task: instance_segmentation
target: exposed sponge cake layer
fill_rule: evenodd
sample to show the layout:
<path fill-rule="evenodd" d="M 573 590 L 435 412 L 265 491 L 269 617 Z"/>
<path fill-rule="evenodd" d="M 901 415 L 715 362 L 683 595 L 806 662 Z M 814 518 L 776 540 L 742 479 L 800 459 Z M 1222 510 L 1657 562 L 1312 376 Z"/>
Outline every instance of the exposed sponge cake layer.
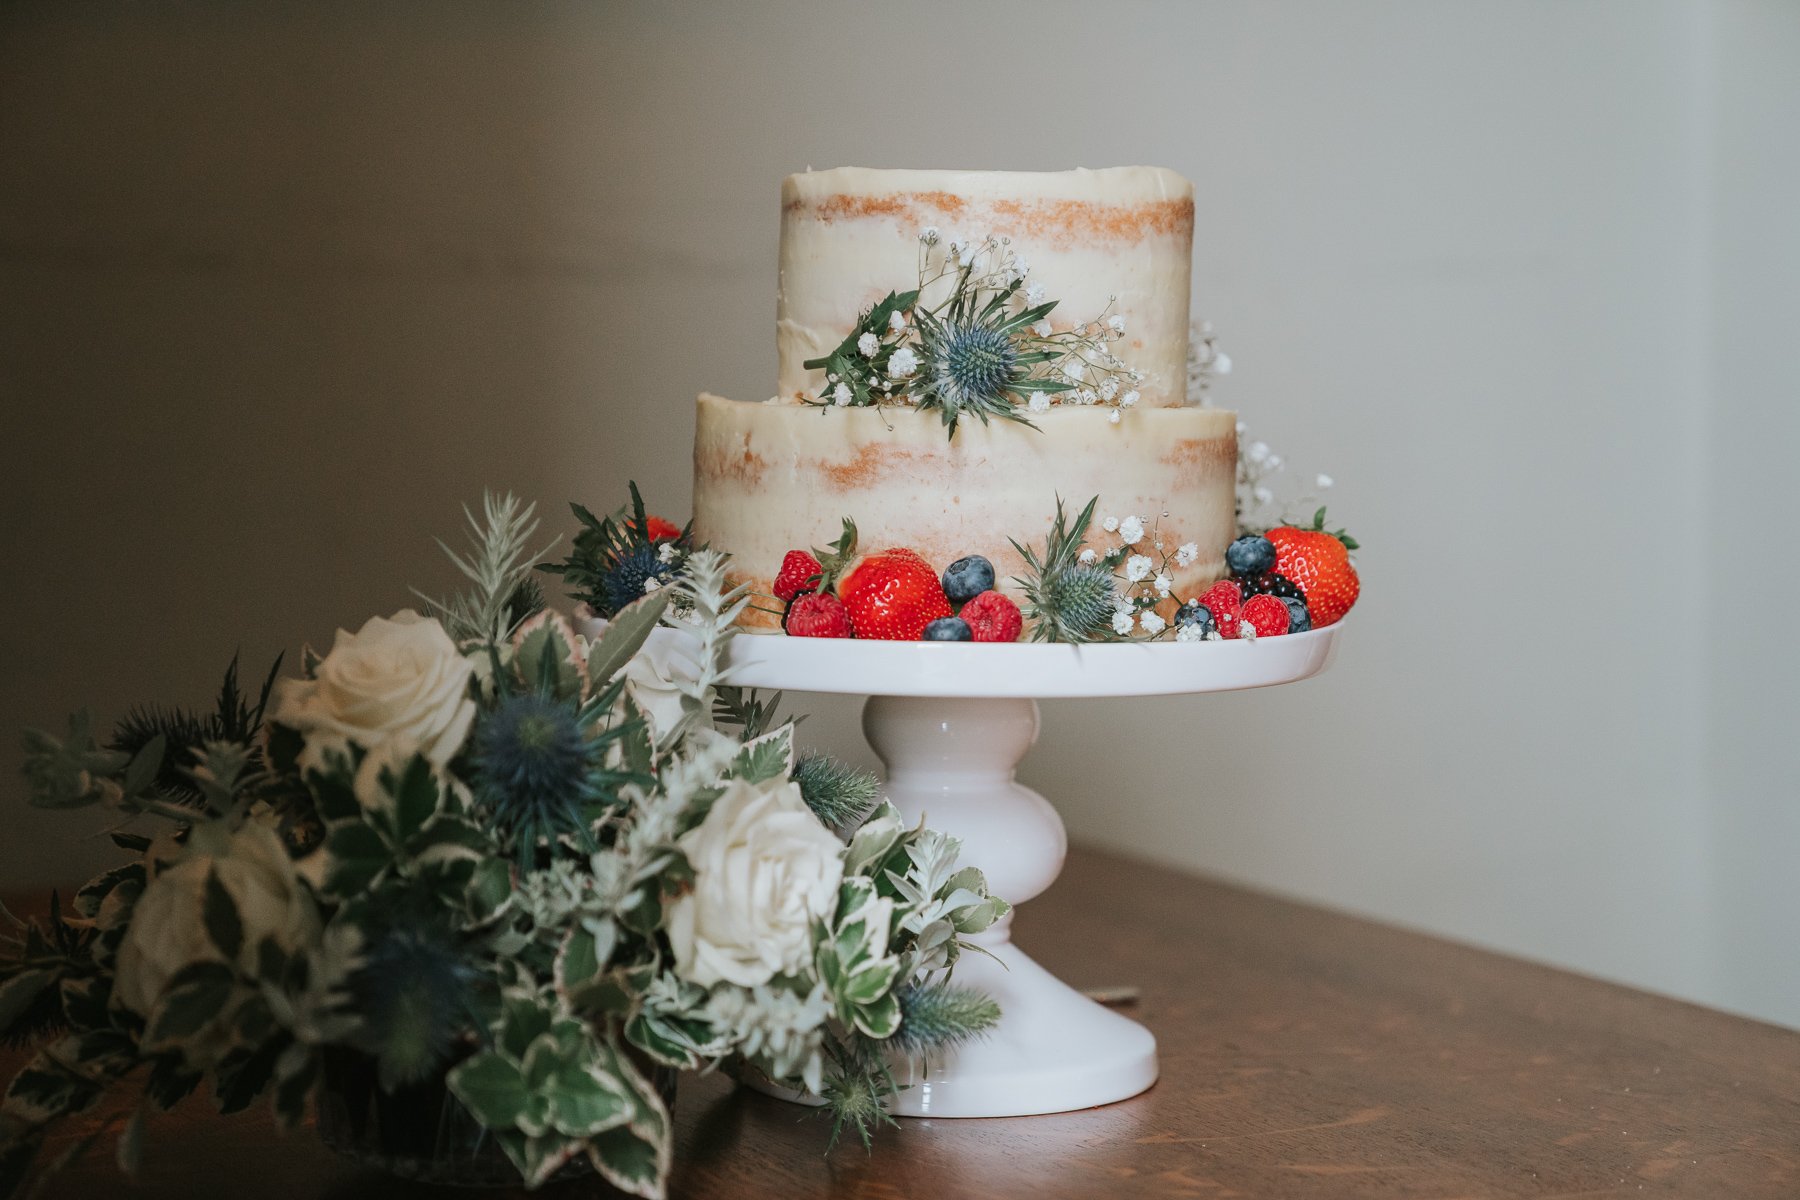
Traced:
<path fill-rule="evenodd" d="M 1235 533 L 1236 414 L 1213 408 L 1139 409 L 1112 424 L 1105 408 L 1072 406 L 1033 416 L 1039 429 L 1002 421 L 963 420 L 951 441 L 936 414 L 893 408 L 818 408 L 779 402 L 747 403 L 704 394 L 698 398 L 694 490 L 695 538 L 732 555 L 735 577 L 766 596 L 787 550 L 826 546 L 837 538 L 842 517 L 856 521 L 864 550 L 912 547 L 940 570 L 957 558 L 978 552 L 992 560 L 1005 591 L 1024 565 L 1007 540 L 1042 546 L 1060 493 L 1071 517 L 1093 496 L 1099 496 L 1090 542 L 1103 549 L 1113 543 L 1097 526 L 1104 516 L 1142 516 L 1171 553 L 1184 542 L 1197 543 L 1199 559 L 1175 572 L 1175 596 L 1190 599 L 1226 572 L 1221 555 Z M 777 616 L 750 610 L 745 624 L 773 627 Z M 1147 534 L 1142 552 L 1155 555 Z"/>

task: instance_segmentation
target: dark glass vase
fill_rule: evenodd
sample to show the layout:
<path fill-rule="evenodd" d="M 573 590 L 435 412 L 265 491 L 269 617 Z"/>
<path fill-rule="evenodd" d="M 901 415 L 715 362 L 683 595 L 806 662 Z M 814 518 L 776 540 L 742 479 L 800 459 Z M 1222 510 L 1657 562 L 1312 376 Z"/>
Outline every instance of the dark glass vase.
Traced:
<path fill-rule="evenodd" d="M 495 1139 L 450 1092 L 442 1078 L 390 1092 L 381 1088 L 374 1059 L 356 1052 L 336 1049 L 326 1052 L 317 1107 L 317 1130 L 328 1148 L 356 1163 L 406 1179 L 441 1186 L 500 1188 L 520 1186 L 521 1176 Z M 559 1180 L 593 1174 L 586 1158 L 577 1158 L 552 1177 Z"/>

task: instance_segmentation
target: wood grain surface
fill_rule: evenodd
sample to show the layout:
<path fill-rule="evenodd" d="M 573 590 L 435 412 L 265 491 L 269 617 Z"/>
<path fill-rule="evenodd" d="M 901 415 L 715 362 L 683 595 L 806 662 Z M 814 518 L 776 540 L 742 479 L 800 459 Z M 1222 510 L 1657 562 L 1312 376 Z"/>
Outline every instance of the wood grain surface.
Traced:
<path fill-rule="evenodd" d="M 1077 851 L 1054 889 L 1021 911 L 1018 940 L 1046 965 L 1077 986 L 1137 985 L 1143 994 L 1132 1013 L 1156 1031 L 1162 1050 L 1162 1082 L 1137 1099 L 1081 1113 L 998 1120 L 910 1120 L 880 1137 L 872 1155 L 851 1143 L 825 1156 L 826 1125 L 817 1114 L 736 1089 L 720 1077 L 685 1081 L 679 1100 L 674 1200 L 733 1197 L 866 1200 L 1122 1198 L 1560 1198 L 1675 1196 L 1722 1200 L 1800 1197 L 1800 1034 L 1101 854 Z M 48 1195 L 74 1197 L 318 1197 L 335 1200 L 441 1194 L 349 1168 L 303 1131 L 282 1139 L 262 1115 L 221 1120 L 202 1098 L 149 1126 L 145 1167 L 136 1187 L 123 1189 L 106 1152 L 70 1171 Z M 601 1194 L 594 1184 L 573 1183 L 538 1194 L 561 1198 Z"/>

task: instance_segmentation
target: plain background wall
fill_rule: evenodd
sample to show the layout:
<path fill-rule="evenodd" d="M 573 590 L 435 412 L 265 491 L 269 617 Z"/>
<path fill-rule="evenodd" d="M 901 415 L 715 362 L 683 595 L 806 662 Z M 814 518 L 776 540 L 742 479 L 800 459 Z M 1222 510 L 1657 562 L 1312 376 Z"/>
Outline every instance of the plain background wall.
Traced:
<path fill-rule="evenodd" d="M 1362 538 L 1366 594 L 1333 672 L 1293 689 L 1162 702 L 1052 703 L 1024 775 L 1056 798 L 1076 837 L 1664 991 L 1800 1025 L 1796 651 L 1784 630 L 1796 569 L 1782 554 L 1800 433 L 1795 416 L 1800 8 L 1776 3 L 1174 3 L 630 5 L 586 4 L 10 4 L 0 11 L 0 523 L 5 532 L 0 728 L 52 721 L 85 701 L 110 718 L 140 698 L 205 699 L 236 648 L 250 669 L 450 581 L 432 542 L 487 485 L 536 497 L 559 532 L 566 498 L 611 507 L 634 476 L 668 516 L 685 514 L 694 393 L 760 398 L 771 390 L 778 181 L 807 165 L 1054 167 L 1144 162 L 1172 166 L 1197 182 L 1195 314 L 1212 318 L 1239 369 L 1215 392 L 1298 469 L 1336 476 L 1335 508 Z M 0 886 L 68 881 L 106 858 L 92 820 L 24 810 L 12 783 L 0 833 Z M 820 704 L 809 737 L 863 758 L 853 711 Z"/>

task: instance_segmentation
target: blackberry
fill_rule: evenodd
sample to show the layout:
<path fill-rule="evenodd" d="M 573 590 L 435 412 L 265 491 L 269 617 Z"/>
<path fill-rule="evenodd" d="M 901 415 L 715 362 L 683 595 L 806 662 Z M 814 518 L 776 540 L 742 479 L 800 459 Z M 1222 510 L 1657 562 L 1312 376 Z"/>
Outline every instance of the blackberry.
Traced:
<path fill-rule="evenodd" d="M 1256 595 L 1271 595 L 1284 600 L 1293 599 L 1305 602 L 1305 596 L 1302 590 L 1288 578 L 1273 571 L 1269 571 L 1251 575 L 1234 576 L 1234 582 L 1239 583 L 1245 601 Z"/>
<path fill-rule="evenodd" d="M 1305 632 L 1311 628 L 1310 614 L 1304 601 L 1289 597 L 1281 597 L 1290 614 L 1290 633 Z"/>

